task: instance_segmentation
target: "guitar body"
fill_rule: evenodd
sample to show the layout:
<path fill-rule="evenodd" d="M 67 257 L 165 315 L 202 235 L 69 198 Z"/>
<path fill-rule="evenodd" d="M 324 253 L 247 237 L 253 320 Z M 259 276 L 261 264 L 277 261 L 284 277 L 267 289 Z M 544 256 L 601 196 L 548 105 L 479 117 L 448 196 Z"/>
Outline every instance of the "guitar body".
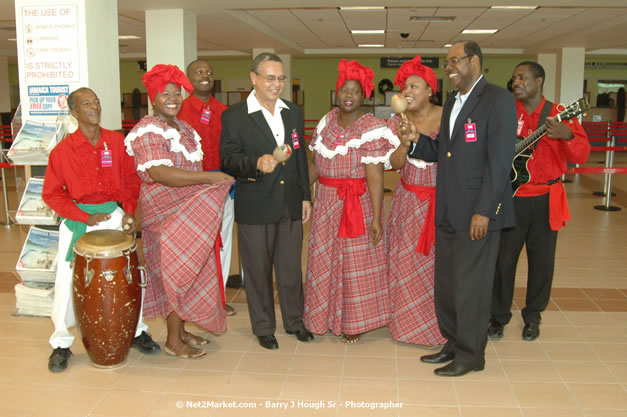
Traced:
<path fill-rule="evenodd" d="M 515 195 L 519 187 L 523 184 L 529 183 L 531 179 L 531 175 L 528 169 L 528 164 L 532 156 L 532 152 L 529 148 L 522 153 L 514 158 L 512 165 L 512 170 L 510 174 L 510 179 L 512 183 L 513 191 L 514 189 L 513 195 Z"/>

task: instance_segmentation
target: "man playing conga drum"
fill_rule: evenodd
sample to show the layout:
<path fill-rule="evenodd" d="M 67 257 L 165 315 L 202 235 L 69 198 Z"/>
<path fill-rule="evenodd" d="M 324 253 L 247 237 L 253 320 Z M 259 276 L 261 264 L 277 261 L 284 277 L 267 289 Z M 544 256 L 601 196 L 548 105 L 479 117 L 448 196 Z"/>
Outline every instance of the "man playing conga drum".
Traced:
<path fill-rule="evenodd" d="M 59 372 L 66 369 L 74 336 L 68 329 L 76 323 L 72 299 L 72 249 L 77 239 L 86 232 L 99 229 L 123 229 L 122 225 L 127 225 L 126 231 L 133 234 L 136 229 L 135 212 L 141 183 L 136 173 L 133 158 L 125 153 L 124 138 L 120 133 L 100 128 L 101 110 L 100 100 L 90 88 L 79 88 L 68 96 L 68 105 L 71 113 L 79 122 L 79 129 L 59 143 L 50 154 L 42 195 L 45 202 L 64 219 L 59 229 L 59 250 L 52 315 L 55 330 L 49 341 L 53 349 L 48 365 L 50 371 Z M 141 313 L 132 345 L 143 353 L 157 353 L 161 347 L 148 335 Z"/>

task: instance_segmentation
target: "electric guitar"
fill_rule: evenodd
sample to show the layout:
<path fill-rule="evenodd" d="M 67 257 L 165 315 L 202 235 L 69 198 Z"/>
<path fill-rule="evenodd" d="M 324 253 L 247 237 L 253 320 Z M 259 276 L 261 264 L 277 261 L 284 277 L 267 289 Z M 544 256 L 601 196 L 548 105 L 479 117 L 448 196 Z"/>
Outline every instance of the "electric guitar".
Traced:
<path fill-rule="evenodd" d="M 528 183 L 531 179 L 531 175 L 528 170 L 527 165 L 532 156 L 534 149 L 530 148 L 539 141 L 547 132 L 547 126 L 543 124 L 531 134 L 525 138 L 521 138 L 515 145 L 514 160 L 513 158 L 512 169 L 510 176 L 515 195 L 519 187 L 523 184 Z M 568 120 L 581 114 L 591 107 L 585 97 L 570 104 L 562 111 L 554 117 L 557 121 L 563 121 Z"/>

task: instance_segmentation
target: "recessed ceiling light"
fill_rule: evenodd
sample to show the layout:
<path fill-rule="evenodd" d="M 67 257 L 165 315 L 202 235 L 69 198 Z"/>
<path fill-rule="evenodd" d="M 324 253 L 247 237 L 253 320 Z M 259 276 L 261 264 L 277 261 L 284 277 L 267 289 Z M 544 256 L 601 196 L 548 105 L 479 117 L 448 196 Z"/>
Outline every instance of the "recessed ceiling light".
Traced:
<path fill-rule="evenodd" d="M 16 41 L 16 38 L 9 38 L 6 40 L 11 41 Z"/>
<path fill-rule="evenodd" d="M 454 21 L 456 17 L 454 16 L 410 16 L 408 21 L 417 22 L 434 22 L 432 23 L 441 22 L 450 22 Z"/>
<path fill-rule="evenodd" d="M 467 29 L 462 31 L 463 34 L 492 34 L 497 32 L 499 30 L 495 29 Z"/>
<path fill-rule="evenodd" d="M 538 8 L 540 6 L 492 6 L 489 8 L 494 9 L 501 9 L 528 10 L 534 10 Z"/>
<path fill-rule="evenodd" d="M 363 48 L 381 48 L 385 46 L 382 44 L 358 44 L 358 47 Z"/>
<path fill-rule="evenodd" d="M 448 43 L 443 46 L 445 47 L 452 47 L 452 44 Z"/>
<path fill-rule="evenodd" d="M 118 38 L 120 40 L 132 40 L 141 39 L 141 37 L 133 35 L 119 35 Z"/>
<path fill-rule="evenodd" d="M 384 34 L 385 32 L 385 30 L 351 30 L 351 33 L 354 34 Z"/>
<path fill-rule="evenodd" d="M 376 6 L 372 7 L 364 6 L 354 6 L 352 7 L 339 7 L 340 10 L 364 10 L 368 11 L 373 10 L 384 10 L 387 8 L 383 6 Z"/>

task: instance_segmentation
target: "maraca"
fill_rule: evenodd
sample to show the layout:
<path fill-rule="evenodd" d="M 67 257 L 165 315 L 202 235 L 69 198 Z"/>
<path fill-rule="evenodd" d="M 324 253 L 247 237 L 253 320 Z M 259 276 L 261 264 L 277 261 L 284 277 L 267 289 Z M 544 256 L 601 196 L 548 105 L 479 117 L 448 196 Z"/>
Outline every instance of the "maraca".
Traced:
<path fill-rule="evenodd" d="M 281 144 L 275 148 L 272 154 L 273 158 L 277 161 L 280 162 L 284 162 L 288 160 L 291 156 L 292 152 L 292 150 L 289 144 Z"/>
<path fill-rule="evenodd" d="M 399 94 L 397 94 L 392 97 L 391 102 L 391 106 L 394 112 L 398 114 L 400 114 L 403 119 L 406 119 L 405 111 L 406 111 L 408 107 L 408 103 L 406 99 L 403 95 Z"/>

